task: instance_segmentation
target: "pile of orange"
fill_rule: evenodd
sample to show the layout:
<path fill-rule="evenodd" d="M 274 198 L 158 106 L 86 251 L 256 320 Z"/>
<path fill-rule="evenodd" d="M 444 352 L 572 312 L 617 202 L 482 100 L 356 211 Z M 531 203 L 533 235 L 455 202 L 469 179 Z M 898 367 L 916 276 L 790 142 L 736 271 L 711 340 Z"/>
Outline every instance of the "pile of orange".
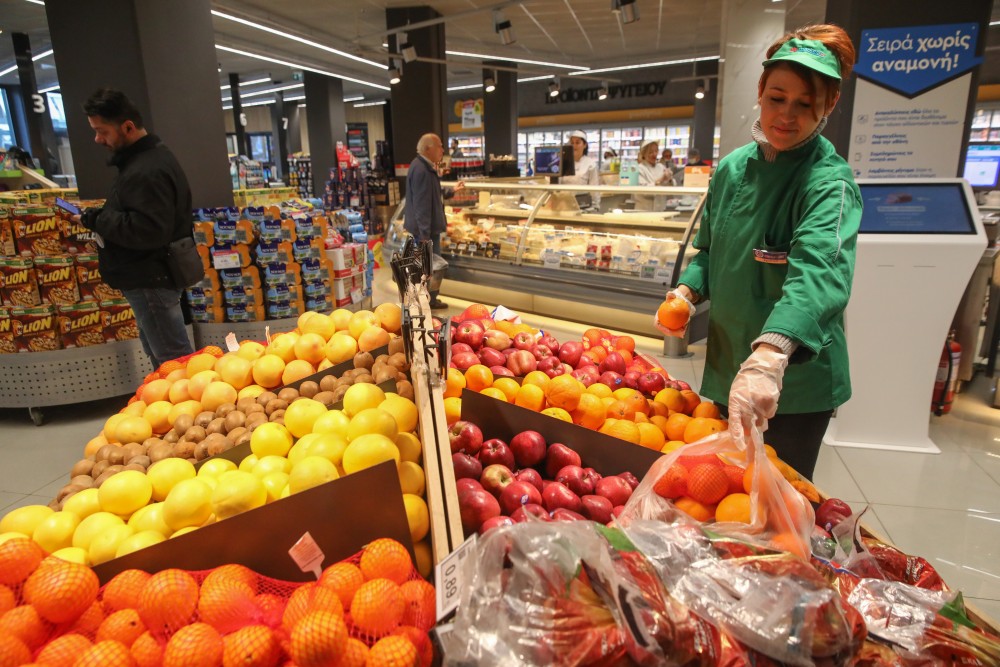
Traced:
<path fill-rule="evenodd" d="M 0 544 L 0 594 L 0 632 L 0 665 L 32 663 L 49 665 L 189 667 L 193 665 L 266 665 L 293 664 L 304 667 L 377 664 L 431 665 L 434 655 L 428 632 L 436 623 L 435 588 L 417 575 L 407 549 L 392 539 L 378 539 L 369 544 L 355 560 L 338 563 L 325 569 L 319 581 L 298 586 L 265 580 L 246 567 L 228 564 L 211 571 L 199 584 L 197 576 L 174 568 L 151 574 L 129 569 L 115 576 L 102 590 L 91 568 L 46 556 L 39 546 L 27 538 L 12 538 Z M 291 591 L 287 598 L 273 593 Z"/>

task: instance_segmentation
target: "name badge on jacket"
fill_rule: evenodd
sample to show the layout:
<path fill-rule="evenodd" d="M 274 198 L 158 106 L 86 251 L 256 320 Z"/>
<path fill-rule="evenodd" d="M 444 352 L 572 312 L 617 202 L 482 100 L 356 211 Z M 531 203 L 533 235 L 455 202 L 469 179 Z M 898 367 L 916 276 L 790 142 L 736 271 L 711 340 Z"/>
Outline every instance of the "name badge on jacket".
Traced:
<path fill-rule="evenodd" d="M 771 264 L 787 264 L 788 252 L 757 249 L 753 250 L 754 259 L 759 262 Z"/>

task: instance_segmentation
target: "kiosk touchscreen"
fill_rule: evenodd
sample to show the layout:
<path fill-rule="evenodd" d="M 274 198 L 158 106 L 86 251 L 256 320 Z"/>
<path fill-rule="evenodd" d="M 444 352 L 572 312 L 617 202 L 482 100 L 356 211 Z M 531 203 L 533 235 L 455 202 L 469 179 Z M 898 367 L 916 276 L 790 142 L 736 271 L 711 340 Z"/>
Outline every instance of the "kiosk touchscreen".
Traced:
<path fill-rule="evenodd" d="M 844 314 L 853 398 L 839 408 L 823 442 L 832 445 L 930 453 L 941 452 L 929 437 L 932 393 L 939 360 L 960 299 L 987 243 L 971 188 L 964 179 L 858 180 L 864 207 L 859 231 L 852 294 Z"/>
<path fill-rule="evenodd" d="M 1000 184 L 1000 144 L 970 144 L 967 151 L 963 172 L 963 177 L 975 189 L 991 190 L 997 189 Z"/>

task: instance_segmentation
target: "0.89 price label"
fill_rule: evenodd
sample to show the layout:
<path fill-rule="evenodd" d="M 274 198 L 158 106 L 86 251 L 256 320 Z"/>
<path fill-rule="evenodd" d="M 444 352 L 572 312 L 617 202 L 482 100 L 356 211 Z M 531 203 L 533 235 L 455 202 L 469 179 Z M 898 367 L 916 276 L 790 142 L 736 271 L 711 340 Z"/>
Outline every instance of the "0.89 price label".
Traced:
<path fill-rule="evenodd" d="M 459 603 L 461 589 L 464 584 L 463 577 L 463 564 L 465 559 L 473 554 L 476 546 L 476 534 L 472 534 L 462 545 L 437 564 L 436 571 L 437 618 L 439 622 L 456 609 Z"/>

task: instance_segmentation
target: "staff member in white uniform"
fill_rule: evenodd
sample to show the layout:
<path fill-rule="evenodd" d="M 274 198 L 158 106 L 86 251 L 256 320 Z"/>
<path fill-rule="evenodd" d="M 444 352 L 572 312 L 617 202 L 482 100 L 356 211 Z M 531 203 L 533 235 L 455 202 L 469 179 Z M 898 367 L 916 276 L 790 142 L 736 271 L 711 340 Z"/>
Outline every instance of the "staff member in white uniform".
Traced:
<path fill-rule="evenodd" d="M 673 175 L 662 163 L 658 162 L 659 153 L 657 141 L 646 141 L 640 148 L 638 159 L 638 186 L 669 186 L 673 184 Z M 661 211 L 665 209 L 666 197 L 661 195 L 635 195 L 636 209 L 643 210 Z"/>
<path fill-rule="evenodd" d="M 569 141 L 573 149 L 575 168 L 575 176 L 565 176 L 560 179 L 560 184 L 600 185 L 598 162 L 588 155 L 589 147 L 586 134 L 581 130 L 571 132 Z M 591 192 L 592 205 L 597 208 L 600 203 L 600 192 Z"/>

